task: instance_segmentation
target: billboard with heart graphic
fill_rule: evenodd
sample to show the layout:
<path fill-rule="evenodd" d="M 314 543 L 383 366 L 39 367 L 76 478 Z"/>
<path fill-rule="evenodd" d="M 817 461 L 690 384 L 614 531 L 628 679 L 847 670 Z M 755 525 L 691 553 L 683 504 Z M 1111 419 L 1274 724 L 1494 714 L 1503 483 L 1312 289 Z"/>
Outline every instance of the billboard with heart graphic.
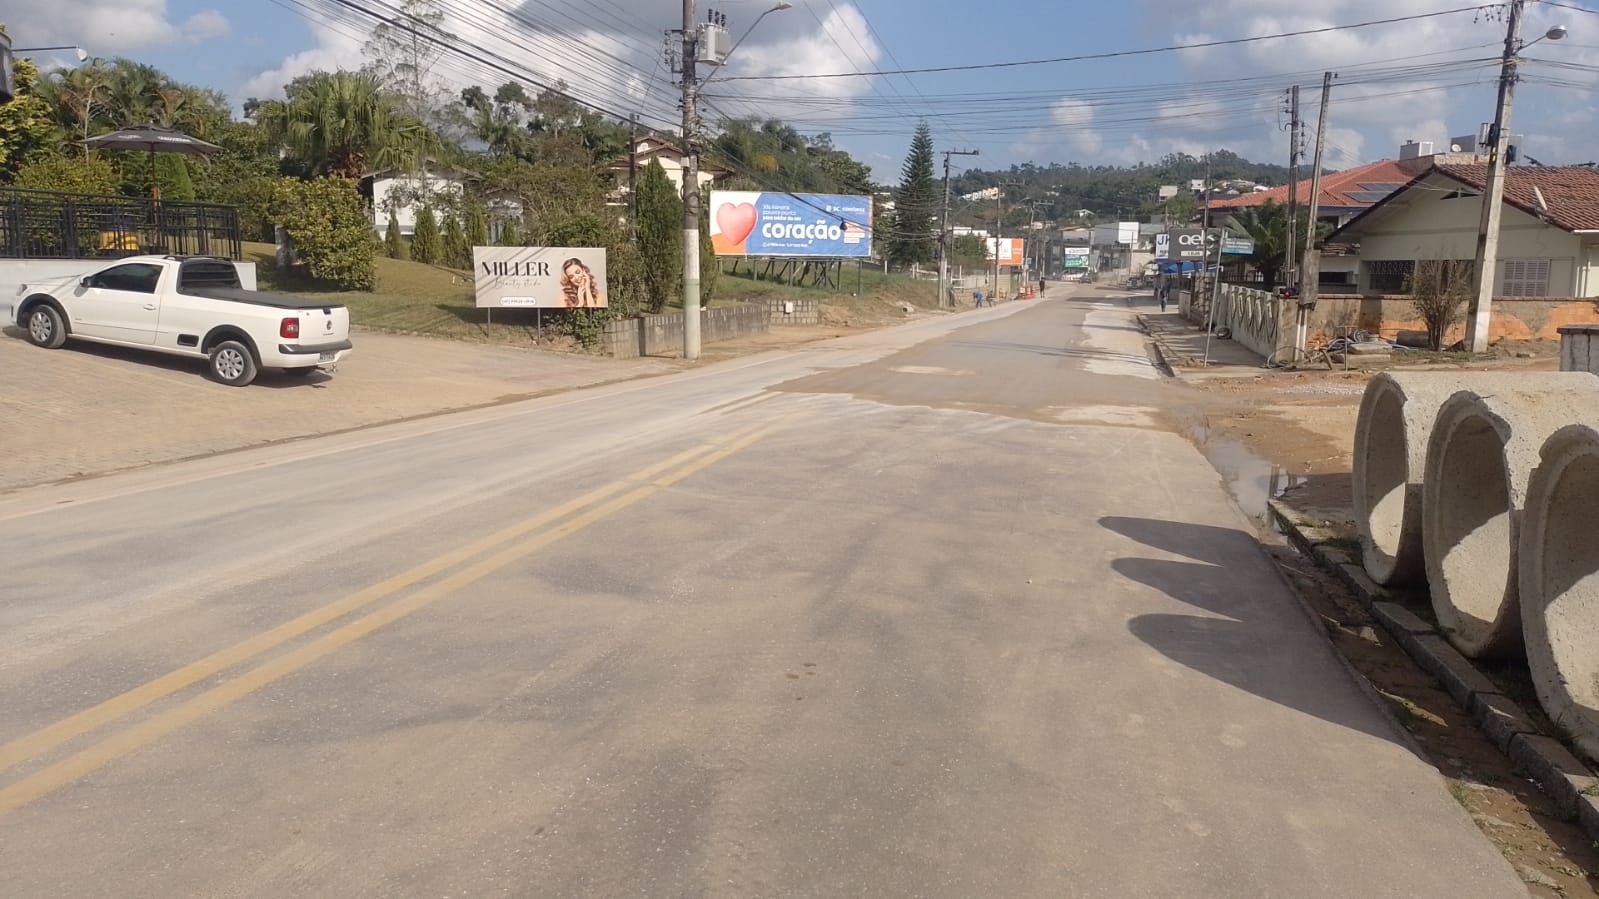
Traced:
<path fill-rule="evenodd" d="M 872 198 L 859 196 L 726 191 L 712 191 L 710 202 L 710 228 L 713 246 L 718 256 L 870 257 L 871 253 Z"/>

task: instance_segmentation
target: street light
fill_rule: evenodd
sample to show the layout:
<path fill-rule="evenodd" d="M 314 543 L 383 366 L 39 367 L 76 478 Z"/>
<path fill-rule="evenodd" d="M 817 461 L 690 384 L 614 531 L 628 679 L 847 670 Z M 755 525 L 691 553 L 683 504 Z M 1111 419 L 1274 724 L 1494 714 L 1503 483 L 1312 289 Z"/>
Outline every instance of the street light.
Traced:
<path fill-rule="evenodd" d="M 81 62 L 86 62 L 89 58 L 89 54 L 83 47 L 68 45 L 66 46 L 58 46 L 31 48 L 17 48 L 12 51 L 17 54 L 69 50 L 74 51 L 76 58 Z"/>
<path fill-rule="evenodd" d="M 1484 352 L 1488 349 L 1491 319 L 1491 309 L 1496 277 L 1498 245 L 1500 236 L 1506 159 L 1515 83 L 1518 79 L 1519 54 L 1527 48 L 1543 40 L 1559 41 L 1567 36 L 1567 28 L 1561 25 L 1552 26 L 1540 37 L 1528 42 L 1521 41 L 1521 25 L 1526 0 L 1510 0 L 1507 35 L 1502 60 L 1495 117 L 1489 133 L 1490 155 L 1475 255 L 1477 284 L 1475 294 L 1470 301 L 1465 339 L 1466 347 L 1470 352 Z"/>
<path fill-rule="evenodd" d="M 1564 39 L 1568 33 L 1567 29 L 1563 24 L 1550 27 L 1543 36 L 1535 39 L 1522 45 L 1521 49 L 1524 50 L 1529 47 L 1544 40 L 1558 41 Z"/>

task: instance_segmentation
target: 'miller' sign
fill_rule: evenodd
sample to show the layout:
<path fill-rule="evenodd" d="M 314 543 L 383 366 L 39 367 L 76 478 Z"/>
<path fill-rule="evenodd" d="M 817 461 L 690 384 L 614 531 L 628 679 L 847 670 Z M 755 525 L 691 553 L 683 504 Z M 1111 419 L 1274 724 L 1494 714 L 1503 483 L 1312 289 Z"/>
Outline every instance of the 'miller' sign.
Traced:
<path fill-rule="evenodd" d="M 606 253 L 605 248 L 473 247 L 473 266 L 476 306 L 482 308 L 602 308 L 607 306 Z"/>

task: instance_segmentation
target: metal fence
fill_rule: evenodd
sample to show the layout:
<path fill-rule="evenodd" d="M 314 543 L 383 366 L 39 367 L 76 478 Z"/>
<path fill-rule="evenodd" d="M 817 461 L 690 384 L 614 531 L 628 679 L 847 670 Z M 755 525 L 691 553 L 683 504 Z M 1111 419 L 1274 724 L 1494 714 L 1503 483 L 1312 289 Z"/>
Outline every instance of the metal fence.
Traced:
<path fill-rule="evenodd" d="M 238 260 L 242 258 L 240 217 L 238 208 L 213 204 L 115 196 L 12 189 L 0 189 L 0 258 L 62 259 L 109 258 L 143 254 L 214 255 Z"/>

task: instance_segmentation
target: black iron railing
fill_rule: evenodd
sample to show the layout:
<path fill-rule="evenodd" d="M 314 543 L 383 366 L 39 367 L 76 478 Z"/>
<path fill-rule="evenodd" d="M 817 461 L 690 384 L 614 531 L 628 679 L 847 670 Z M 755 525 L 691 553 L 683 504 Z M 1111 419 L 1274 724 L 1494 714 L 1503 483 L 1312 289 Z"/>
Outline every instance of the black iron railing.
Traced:
<path fill-rule="evenodd" d="M 114 258 L 148 253 L 223 256 L 237 260 L 242 258 L 240 218 L 236 207 L 204 203 L 0 188 L 0 258 Z"/>

